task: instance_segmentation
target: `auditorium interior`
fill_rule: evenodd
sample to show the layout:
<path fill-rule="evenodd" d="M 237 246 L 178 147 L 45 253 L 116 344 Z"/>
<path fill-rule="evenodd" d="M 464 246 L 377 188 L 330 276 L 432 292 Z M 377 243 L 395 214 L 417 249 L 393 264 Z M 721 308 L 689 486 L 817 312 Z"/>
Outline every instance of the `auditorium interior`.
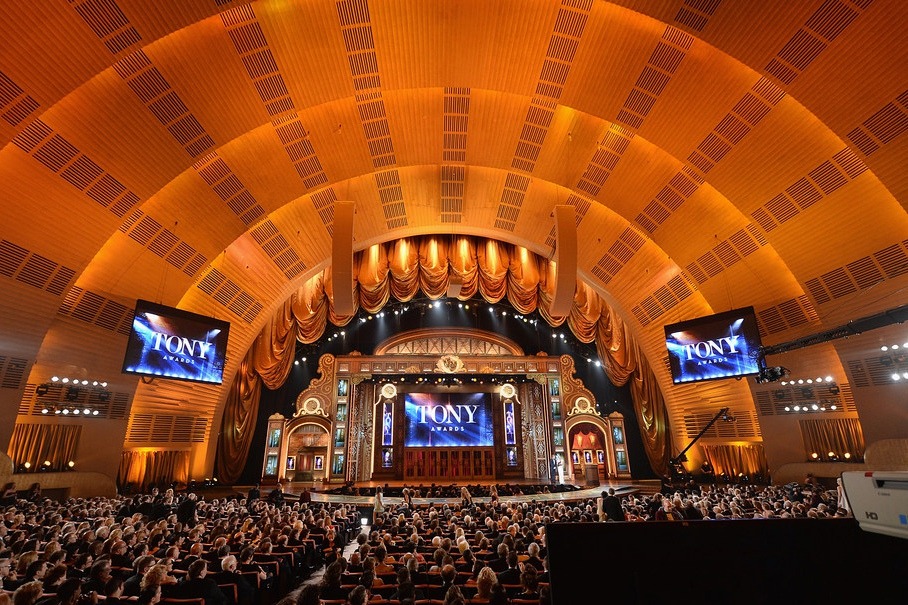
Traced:
<path fill-rule="evenodd" d="M 629 490 L 679 480 L 785 484 L 811 476 L 831 487 L 844 471 L 908 471 L 908 44 L 908 4 L 899 0 L 321 0 L 232 0 L 7 2 L 2 5 L 0 62 L 0 452 L 0 480 L 66 497 L 111 496 L 156 485 L 285 486 L 287 490 L 428 483 L 615 485 Z M 691 341 L 683 348 L 693 371 L 671 351 L 707 319 L 733 316 L 749 326 L 744 370 L 716 373 L 732 340 Z M 200 325 L 206 338 L 153 331 Z"/>

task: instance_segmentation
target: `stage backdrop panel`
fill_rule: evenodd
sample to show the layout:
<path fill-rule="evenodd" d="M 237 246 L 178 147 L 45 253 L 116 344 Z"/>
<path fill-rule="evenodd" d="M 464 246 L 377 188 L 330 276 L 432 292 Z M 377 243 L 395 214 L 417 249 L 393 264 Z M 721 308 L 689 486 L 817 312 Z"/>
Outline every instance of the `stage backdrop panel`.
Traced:
<path fill-rule="evenodd" d="M 406 433 L 404 446 L 409 447 L 491 447 L 494 443 L 494 436 L 492 424 L 491 394 L 486 393 L 404 393 Z"/>

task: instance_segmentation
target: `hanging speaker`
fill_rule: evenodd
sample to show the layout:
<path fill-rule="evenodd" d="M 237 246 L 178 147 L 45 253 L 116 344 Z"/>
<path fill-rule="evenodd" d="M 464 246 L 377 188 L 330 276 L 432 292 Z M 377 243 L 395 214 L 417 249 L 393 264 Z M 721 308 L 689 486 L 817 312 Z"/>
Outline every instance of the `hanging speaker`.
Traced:
<path fill-rule="evenodd" d="M 575 208 L 570 205 L 557 205 L 554 210 L 556 239 L 554 259 L 555 265 L 555 284 L 552 301 L 550 307 L 550 314 L 555 317 L 564 317 L 569 315 L 573 302 L 576 284 L 577 262 L 577 235 L 575 215 Z"/>
<path fill-rule="evenodd" d="M 339 315 L 350 315 L 354 314 L 353 293 L 353 233 L 354 201 L 335 201 L 334 206 L 333 241 L 332 246 L 332 278 L 334 298 L 334 312 Z"/>

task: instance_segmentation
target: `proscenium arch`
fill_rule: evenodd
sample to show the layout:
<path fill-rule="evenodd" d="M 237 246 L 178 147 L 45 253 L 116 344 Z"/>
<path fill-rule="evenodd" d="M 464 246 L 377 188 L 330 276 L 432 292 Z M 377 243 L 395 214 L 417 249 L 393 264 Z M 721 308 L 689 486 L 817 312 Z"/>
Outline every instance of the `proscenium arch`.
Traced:
<path fill-rule="evenodd" d="M 5 69 L 41 106 L 22 126 L 2 130 L 6 143 L 39 118 L 137 193 L 140 209 L 206 256 L 208 263 L 191 276 L 173 268 L 128 237 L 126 223 L 89 201 L 40 165 L 42 188 L 19 192 L 13 220 L 44 227 L 14 242 L 76 270 L 75 286 L 127 305 L 144 296 L 202 313 L 231 318 L 231 312 L 196 287 L 206 277 L 220 271 L 265 304 L 256 323 L 235 322 L 232 364 L 243 356 L 266 319 L 301 281 L 325 265 L 327 230 L 307 212 L 307 193 L 269 197 L 281 189 L 253 168 L 263 144 L 253 139 L 288 112 L 267 116 L 230 43 L 220 13 L 253 9 L 315 142 L 340 139 L 319 153 L 339 197 L 381 174 L 337 161 L 342 152 L 365 157 L 364 137 L 355 119 L 336 137 L 327 115 L 355 115 L 342 45 L 335 4 L 254 2 L 221 11 L 208 2 L 147 15 L 137 6 L 126 10 L 143 39 L 123 53 L 108 53 L 65 5 L 44 8 L 64 30 L 59 47 L 47 44 L 38 52 L 12 35 L 8 53 L 28 55 L 36 69 Z M 559 4 L 502 3 L 484 14 L 504 45 L 455 30 L 472 16 L 452 12 L 450 25 L 419 30 L 412 41 L 399 33 L 385 5 L 376 0 L 370 3 L 383 86 L 403 177 L 429 166 L 412 138 L 442 138 L 416 118 L 412 135 L 400 129 L 440 86 L 468 85 L 476 99 L 490 98 L 489 116 L 508 118 L 497 143 L 481 155 L 472 148 L 467 173 L 494 173 L 498 183 L 508 171 L 522 116 L 529 101 Z M 815 8 L 807 3 L 773 7 L 782 23 L 765 42 L 722 23 L 733 17 L 726 2 L 701 32 L 682 29 L 695 40 L 671 86 L 698 75 L 715 79 L 685 103 L 673 98 L 675 115 L 724 85 L 711 115 L 637 133 L 627 153 L 644 144 L 652 148 L 638 155 L 650 163 L 624 157 L 580 226 L 583 236 L 619 215 L 630 224 L 652 193 L 628 187 L 620 174 L 630 166 L 647 173 L 658 163 L 674 169 L 744 91 L 763 78 L 787 94 L 770 112 L 771 123 L 747 135 L 741 145 L 765 147 L 765 156 L 778 149 L 767 139 L 804 136 L 818 164 L 843 147 L 851 129 L 883 105 L 875 95 L 843 117 L 800 79 L 788 87 L 766 75 L 765 60 Z M 464 200 L 474 214 L 456 232 L 490 235 L 546 255 L 546 229 L 536 227 L 551 205 L 573 192 L 571 178 L 544 159 L 560 153 L 581 172 L 667 24 L 672 24 L 677 7 L 662 2 L 623 6 L 595 1 L 563 95 L 514 233 L 482 227 L 482 220 L 493 213 L 498 198 Z M 679 231 L 658 228 L 621 274 L 606 285 L 591 270 L 617 238 L 590 244 L 579 276 L 600 291 L 639 333 L 652 362 L 659 356 L 658 330 L 641 328 L 631 320 L 640 294 L 655 291 L 720 242 L 748 218 L 755 200 L 769 199 L 805 173 L 788 171 L 787 162 L 762 162 L 751 180 L 771 183 L 775 190 L 744 189 L 727 174 L 742 165 L 727 160 L 709 174 L 693 199 L 682 206 Z M 319 246 L 296 246 L 306 257 L 309 273 L 287 280 L 249 234 L 262 223 L 245 226 L 193 186 L 196 161 L 171 140 L 112 67 L 140 50 L 144 51 L 218 143 L 214 147 L 262 203 L 267 219 L 277 224 L 315 225 L 305 233 Z M 792 230 L 778 229 L 755 256 L 696 288 L 693 295 L 662 318 L 694 315 L 753 301 L 765 306 L 804 295 L 802 283 L 834 265 L 803 262 Z M 60 300 L 25 301 L 24 306 L 47 308 L 47 313 L 24 340 L 22 357 L 38 359 L 28 381 L 36 384 L 63 362 L 92 369 L 94 361 L 73 342 L 82 332 L 56 318 Z M 883 151 L 867 159 L 870 168 L 847 191 L 858 200 L 868 192 L 880 221 L 854 259 L 884 247 L 906 223 L 892 191 L 904 194 L 900 169 Z M 184 394 L 165 402 L 157 386 L 138 386 L 133 410 L 166 409 L 190 400 L 214 415 L 224 388 L 179 385 Z M 816 212 L 818 256 L 829 252 L 834 240 L 847 238 L 851 225 L 866 226 L 869 218 L 857 216 L 832 224 L 832 216 L 847 206 L 837 200 L 827 212 Z M 26 189 L 36 163 L 9 144 L 0 156 L 10 189 Z M 391 230 L 390 237 L 441 231 L 426 206 L 407 199 L 420 217 L 407 229 Z M 837 324 L 855 304 L 822 307 L 807 326 Z M 713 207 L 717 218 L 701 233 L 691 234 L 691 211 Z M 35 15 L 24 5 L 10 8 L 9 27 L 28 27 Z M 48 198 L 82 211 L 45 220 L 42 216 Z M 877 1 L 853 23 L 872 31 L 882 18 Z M 295 53 L 294 25 L 306 23 L 311 52 Z M 455 62 L 452 47 L 470 58 L 489 49 L 489 59 L 468 66 Z M 432 34 L 447 42 L 437 56 L 420 56 Z M 666 125 L 663 97 L 648 122 Z M 432 15 L 434 3 L 413 3 L 414 16 Z M 892 87 L 881 68 L 867 84 Z M 505 29 L 522 18 L 520 45 Z M 359 245 L 383 238 L 380 221 Z M 841 87 L 835 94 L 858 96 L 862 87 Z M 228 103 L 207 96 L 210 90 L 224 91 Z M 847 30 L 836 44 L 857 44 Z M 700 241 L 685 248 L 678 240 L 693 235 Z M 591 60 L 590 53 L 613 48 L 618 51 Z M 452 67 L 434 72 L 422 66 L 447 63 Z M 66 246 L 67 235 L 75 230 L 81 236 Z M 735 300 L 725 295 L 734 280 Z M 395 33 L 410 44 L 395 45 Z M 476 202 L 493 208 L 476 212 Z"/>

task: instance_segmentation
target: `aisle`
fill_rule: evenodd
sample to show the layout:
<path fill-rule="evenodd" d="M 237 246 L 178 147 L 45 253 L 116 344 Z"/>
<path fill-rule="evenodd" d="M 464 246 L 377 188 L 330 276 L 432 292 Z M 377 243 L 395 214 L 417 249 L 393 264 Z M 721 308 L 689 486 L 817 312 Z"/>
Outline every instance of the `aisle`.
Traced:
<path fill-rule="evenodd" d="M 325 567 L 324 563 L 320 568 L 314 571 L 300 586 L 300 587 L 290 593 L 294 595 L 304 586 L 310 584 L 319 584 L 325 572 Z M 341 555 L 346 559 L 349 560 L 351 554 L 359 547 L 356 541 L 356 536 L 355 534 L 345 547 Z M 367 537 L 371 529 L 371 525 L 363 525 L 360 533 L 366 533 Z"/>

